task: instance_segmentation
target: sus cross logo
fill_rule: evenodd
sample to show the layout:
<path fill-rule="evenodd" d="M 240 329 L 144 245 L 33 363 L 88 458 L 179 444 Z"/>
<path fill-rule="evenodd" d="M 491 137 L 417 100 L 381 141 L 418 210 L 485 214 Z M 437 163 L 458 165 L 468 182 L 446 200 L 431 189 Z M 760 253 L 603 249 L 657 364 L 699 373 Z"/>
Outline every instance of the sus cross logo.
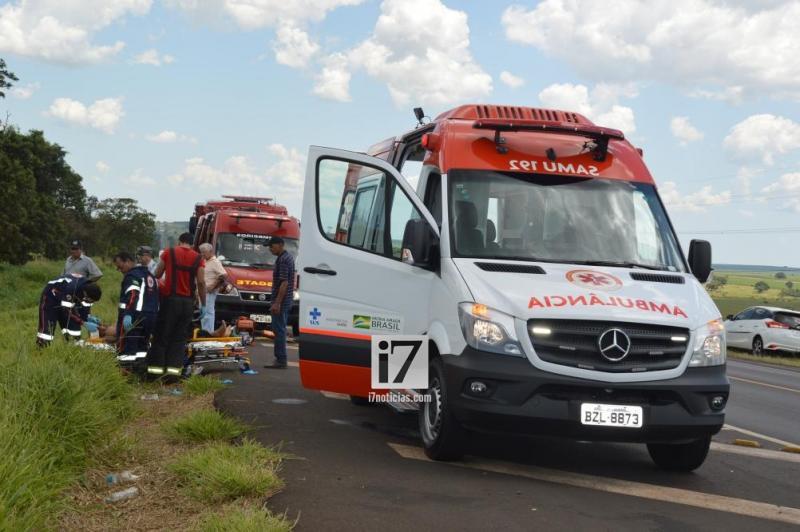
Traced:
<path fill-rule="evenodd" d="M 572 270 L 566 273 L 566 277 L 569 282 L 587 289 L 609 291 L 617 290 L 623 286 L 621 280 L 614 276 L 603 272 L 588 270 Z"/>

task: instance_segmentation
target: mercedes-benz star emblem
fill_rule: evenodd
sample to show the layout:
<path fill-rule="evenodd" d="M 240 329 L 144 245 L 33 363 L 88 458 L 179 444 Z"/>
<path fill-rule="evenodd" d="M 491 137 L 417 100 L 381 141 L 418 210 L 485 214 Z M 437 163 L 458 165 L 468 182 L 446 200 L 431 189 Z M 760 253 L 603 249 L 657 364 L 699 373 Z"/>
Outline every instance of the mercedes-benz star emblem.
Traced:
<path fill-rule="evenodd" d="M 626 333 L 620 329 L 612 328 L 603 332 L 598 339 L 598 345 L 601 355 L 608 360 L 612 362 L 618 362 L 625 358 L 629 353 L 631 345 L 630 339 Z"/>

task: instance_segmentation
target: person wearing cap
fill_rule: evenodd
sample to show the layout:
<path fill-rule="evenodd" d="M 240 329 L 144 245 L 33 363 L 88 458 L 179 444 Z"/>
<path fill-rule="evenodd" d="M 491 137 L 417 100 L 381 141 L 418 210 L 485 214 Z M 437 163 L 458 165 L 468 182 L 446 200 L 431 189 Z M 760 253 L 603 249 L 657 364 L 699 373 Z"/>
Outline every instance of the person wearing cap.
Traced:
<path fill-rule="evenodd" d="M 270 311 L 272 318 L 271 326 L 274 334 L 274 351 L 275 359 L 274 363 L 263 366 L 269 369 L 285 369 L 287 365 L 287 340 L 286 335 L 288 318 L 293 299 L 295 272 L 294 258 L 284 247 L 284 240 L 277 236 L 271 238 L 269 244 L 271 253 L 276 256 L 273 272 L 272 293 Z"/>
<path fill-rule="evenodd" d="M 122 366 L 144 371 L 148 349 L 157 318 L 159 306 L 159 287 L 155 278 L 144 265 L 136 263 L 131 255 L 121 250 L 113 259 L 114 266 L 124 275 L 121 285 L 119 300 L 119 308 L 116 332 L 118 360 Z"/>
<path fill-rule="evenodd" d="M 153 249 L 149 246 L 140 246 L 137 250 L 138 263 L 146 267 L 150 274 L 155 275 L 156 270 L 158 262 L 153 259 Z"/>
<path fill-rule="evenodd" d="M 82 250 L 82 243 L 78 240 L 72 240 L 70 243 L 70 253 L 66 260 L 64 270 L 61 276 L 81 277 L 91 282 L 95 282 L 103 276 L 102 272 L 92 259 L 84 254 Z M 77 309 L 77 313 L 83 321 L 87 321 L 91 311 L 92 303 L 85 301 L 79 301 Z"/>

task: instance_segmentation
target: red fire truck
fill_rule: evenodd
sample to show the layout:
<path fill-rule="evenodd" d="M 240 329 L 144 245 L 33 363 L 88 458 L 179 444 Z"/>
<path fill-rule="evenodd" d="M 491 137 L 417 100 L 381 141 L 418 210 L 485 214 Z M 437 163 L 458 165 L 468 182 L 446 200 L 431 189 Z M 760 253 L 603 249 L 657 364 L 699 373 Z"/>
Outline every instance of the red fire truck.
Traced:
<path fill-rule="evenodd" d="M 268 239 L 274 235 L 284 238 L 286 249 L 296 258 L 300 228 L 299 220 L 289 215 L 287 208 L 276 203 L 272 198 L 244 196 L 223 196 L 223 200 L 215 200 L 197 204 L 193 215 L 190 219 L 190 231 L 194 236 L 195 248 L 204 243 L 209 243 L 213 246 L 227 273 L 229 290 L 217 295 L 215 307 L 216 326 L 222 319 L 230 323 L 242 316 L 252 319 L 258 329 L 268 328 L 271 321 L 269 310 L 272 286 L 272 271 L 275 259 L 268 248 Z M 299 292 L 295 290 L 289 323 L 297 334 Z"/>

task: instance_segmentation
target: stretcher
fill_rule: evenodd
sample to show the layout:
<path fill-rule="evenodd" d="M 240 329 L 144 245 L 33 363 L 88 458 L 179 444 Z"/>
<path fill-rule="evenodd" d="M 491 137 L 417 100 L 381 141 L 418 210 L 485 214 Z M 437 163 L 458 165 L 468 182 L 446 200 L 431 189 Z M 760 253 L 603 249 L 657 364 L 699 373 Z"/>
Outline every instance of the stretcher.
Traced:
<path fill-rule="evenodd" d="M 236 364 L 241 371 L 249 371 L 251 362 L 246 346 L 249 342 L 249 338 L 237 336 L 225 337 L 198 337 L 195 330 L 192 339 L 187 342 L 186 347 L 187 364 L 192 371 L 196 368 L 201 368 L 206 365 L 213 364 L 227 365 Z"/>

